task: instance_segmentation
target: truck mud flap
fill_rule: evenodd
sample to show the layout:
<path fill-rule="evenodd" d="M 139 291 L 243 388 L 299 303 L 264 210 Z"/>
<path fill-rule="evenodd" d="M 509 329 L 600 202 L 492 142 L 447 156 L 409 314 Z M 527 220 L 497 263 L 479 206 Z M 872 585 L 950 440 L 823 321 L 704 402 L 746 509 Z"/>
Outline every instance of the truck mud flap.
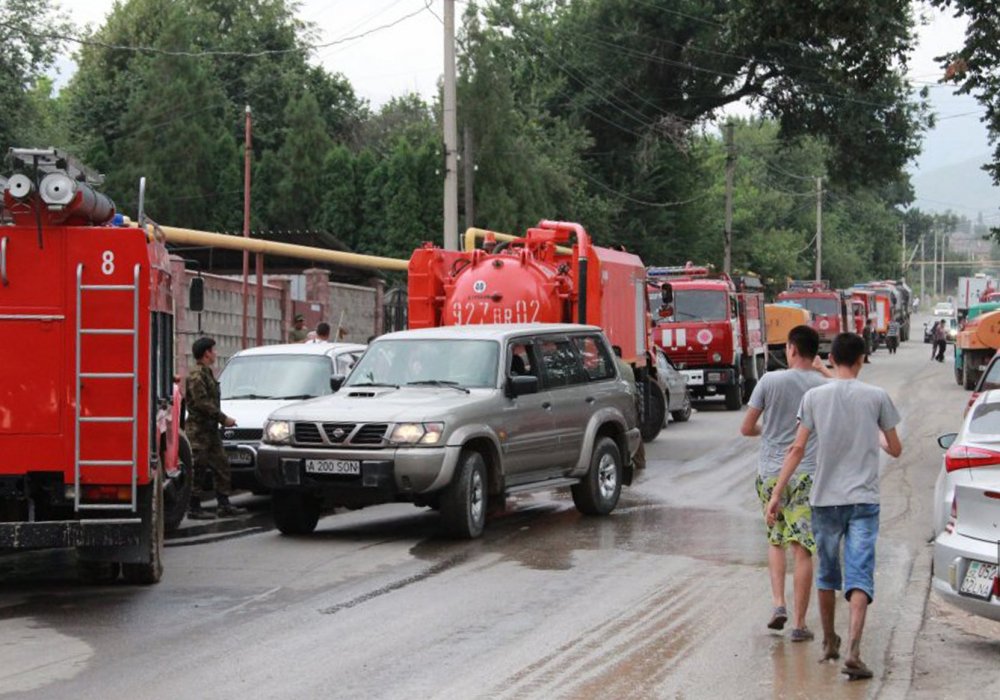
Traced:
<path fill-rule="evenodd" d="M 139 544 L 142 524 L 140 518 L 126 519 L 81 520 L 37 522 L 0 523 L 0 550 L 44 549 L 49 548 L 80 547 L 101 547 Z"/>

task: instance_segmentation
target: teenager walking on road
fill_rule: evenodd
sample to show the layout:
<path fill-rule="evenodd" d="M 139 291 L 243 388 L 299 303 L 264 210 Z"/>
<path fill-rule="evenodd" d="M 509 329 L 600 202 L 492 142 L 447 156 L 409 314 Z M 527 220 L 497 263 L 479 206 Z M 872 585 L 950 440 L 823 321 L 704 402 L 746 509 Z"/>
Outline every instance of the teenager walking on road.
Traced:
<path fill-rule="evenodd" d="M 786 346 L 788 370 L 767 372 L 754 388 L 741 428 L 741 433 L 746 436 L 761 436 L 756 489 L 762 508 L 766 508 L 773 494 L 786 452 L 796 436 L 798 410 L 804 395 L 808 390 L 824 383 L 829 373 L 822 363 L 815 364 L 819 346 L 819 334 L 810 326 L 800 325 L 790 330 Z M 794 601 L 793 627 L 790 638 L 794 643 L 814 639 L 814 633 L 806 627 L 805 620 L 813 577 L 813 556 L 816 550 L 811 524 L 809 498 L 815 466 L 815 440 L 809 440 L 803 460 L 785 488 L 776 492 L 781 495 L 781 507 L 774 524 L 767 527 L 768 563 L 774 608 L 767 628 L 778 630 L 783 629 L 788 617 L 785 594 L 786 564 L 786 548 L 792 552 L 794 567 L 793 581 Z M 763 416 L 762 427 L 757 424 Z"/>
<path fill-rule="evenodd" d="M 864 358 L 864 341 L 855 334 L 843 333 L 835 338 L 831 351 L 836 379 L 804 394 L 799 413 L 800 423 L 795 440 L 788 452 L 766 512 L 768 525 L 775 523 L 781 511 L 780 492 L 789 482 L 805 454 L 810 436 L 816 440 L 816 470 L 811 494 L 812 522 L 818 557 L 817 591 L 824 636 L 822 661 L 838 659 L 841 639 L 835 632 L 835 592 L 843 588 L 850 608 L 847 656 L 842 671 L 852 679 L 871 678 L 873 674 L 861 659 L 860 646 L 867 610 L 874 598 L 875 547 L 879 526 L 879 448 L 896 458 L 902 453 L 902 447 L 895 429 L 901 418 L 885 390 L 858 381 Z M 844 565 L 842 570 L 840 552 L 842 541 Z"/>

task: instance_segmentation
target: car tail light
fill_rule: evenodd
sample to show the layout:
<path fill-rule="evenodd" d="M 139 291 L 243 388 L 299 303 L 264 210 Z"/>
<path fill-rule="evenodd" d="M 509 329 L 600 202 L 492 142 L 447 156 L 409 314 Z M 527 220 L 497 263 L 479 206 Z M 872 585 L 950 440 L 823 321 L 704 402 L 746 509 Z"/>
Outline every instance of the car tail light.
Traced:
<path fill-rule="evenodd" d="M 945 469 L 949 472 L 960 469 L 1000 465 L 1000 452 L 962 445 L 953 445 L 945 452 Z"/>
<path fill-rule="evenodd" d="M 1000 574 L 994 578 L 993 591 L 992 595 L 995 597 L 1000 598 Z"/>
<path fill-rule="evenodd" d="M 955 527 L 957 520 L 957 495 L 955 495 L 952 502 L 949 520 L 946 522 L 945 529 L 949 534 L 954 533 Z"/>

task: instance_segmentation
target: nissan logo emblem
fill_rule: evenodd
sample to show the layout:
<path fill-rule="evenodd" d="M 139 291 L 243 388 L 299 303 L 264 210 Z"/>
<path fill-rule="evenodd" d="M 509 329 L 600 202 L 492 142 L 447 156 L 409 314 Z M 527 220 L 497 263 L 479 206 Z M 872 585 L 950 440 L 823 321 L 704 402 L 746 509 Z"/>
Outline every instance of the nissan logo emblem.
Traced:
<path fill-rule="evenodd" d="M 333 437 L 339 439 L 344 437 L 346 433 L 345 432 L 342 428 L 337 428 L 332 433 Z"/>
<path fill-rule="evenodd" d="M 227 439 L 231 439 L 235 437 L 235 431 L 233 430 L 226 430 L 224 433 L 224 437 Z"/>

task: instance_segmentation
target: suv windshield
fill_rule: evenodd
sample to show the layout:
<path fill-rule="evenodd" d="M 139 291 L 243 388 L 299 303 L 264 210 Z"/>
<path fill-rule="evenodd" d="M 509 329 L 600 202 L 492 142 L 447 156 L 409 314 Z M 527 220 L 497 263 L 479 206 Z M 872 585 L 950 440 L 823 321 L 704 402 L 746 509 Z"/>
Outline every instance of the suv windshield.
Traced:
<path fill-rule="evenodd" d="M 828 298 L 810 297 L 787 297 L 785 298 L 801 305 L 815 315 L 826 316 L 837 316 L 840 310 L 840 306 L 837 300 Z"/>
<path fill-rule="evenodd" d="M 225 400 L 240 399 L 268 399 L 309 398 L 331 393 L 330 383 L 332 368 L 330 358 L 324 355 L 251 355 L 233 358 L 226 366 L 220 377 L 221 398 Z"/>
<path fill-rule="evenodd" d="M 710 321 L 725 320 L 729 318 L 727 296 L 724 292 L 705 290 L 675 290 L 673 304 L 674 310 L 673 319 L 678 322 L 699 320 L 704 321 Z"/>
<path fill-rule="evenodd" d="M 498 375 L 499 344 L 493 341 L 479 340 L 410 339 L 406 340 L 385 340 L 374 343 L 354 368 L 345 386 L 427 384 L 432 383 L 451 384 L 462 387 L 495 387 Z"/>

